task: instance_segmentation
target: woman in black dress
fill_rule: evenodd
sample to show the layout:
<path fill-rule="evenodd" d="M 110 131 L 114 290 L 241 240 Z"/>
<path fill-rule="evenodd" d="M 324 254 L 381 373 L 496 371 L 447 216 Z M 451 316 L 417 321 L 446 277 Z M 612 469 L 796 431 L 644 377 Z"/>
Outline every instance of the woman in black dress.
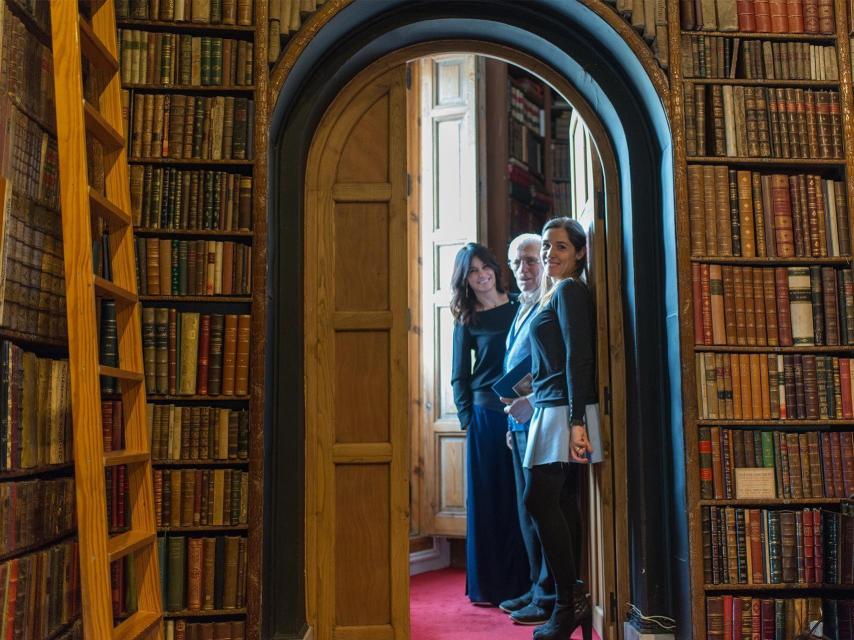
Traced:
<path fill-rule="evenodd" d="M 461 427 L 467 431 L 467 457 L 466 464 L 467 486 L 467 595 L 473 603 L 494 605 L 527 589 L 529 570 L 516 514 L 514 477 L 511 454 L 506 444 L 507 423 L 502 404 L 491 388 L 502 375 L 506 337 L 519 305 L 504 290 L 499 281 L 499 265 L 487 247 L 469 242 L 456 256 L 452 280 L 453 294 L 451 309 L 454 319 L 452 386 Z"/>
<path fill-rule="evenodd" d="M 551 220 L 544 226 L 542 250 L 545 272 L 539 313 L 530 321 L 534 410 L 523 465 L 530 469 L 524 500 L 542 542 L 545 557 L 555 582 L 556 600 L 551 619 L 533 633 L 536 640 L 568 640 L 576 627 L 581 626 L 584 640 L 592 638 L 592 616 L 589 601 L 583 585 L 577 581 L 580 557 L 581 517 L 578 501 L 578 463 L 587 463 L 587 457 L 593 450 L 588 440 L 584 419 L 586 406 L 596 402 L 595 339 L 594 309 L 591 296 L 584 279 L 587 249 L 585 232 L 576 220 L 564 217 Z"/>

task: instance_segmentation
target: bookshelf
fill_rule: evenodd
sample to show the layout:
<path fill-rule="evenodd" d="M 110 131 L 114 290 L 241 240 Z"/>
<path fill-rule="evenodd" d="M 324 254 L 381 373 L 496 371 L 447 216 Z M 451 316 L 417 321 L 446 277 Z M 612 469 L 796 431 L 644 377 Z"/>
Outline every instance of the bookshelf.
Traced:
<path fill-rule="evenodd" d="M 247 619 L 247 576 L 260 574 L 259 560 L 247 553 L 250 522 L 249 447 L 250 423 L 261 418 L 250 414 L 249 352 L 256 239 L 252 208 L 257 170 L 266 160 L 254 150 L 255 122 L 264 122 L 264 113 L 256 108 L 263 85 L 257 55 L 267 56 L 258 21 L 266 21 L 263 3 L 237 0 L 209 5 L 223 16 L 191 16 L 191 3 L 181 3 L 187 13 L 183 17 L 170 14 L 176 7 L 160 2 L 158 15 L 147 15 L 155 3 L 132 3 L 116 22 L 122 55 L 122 78 L 128 106 L 127 127 L 138 263 L 149 420 L 151 424 L 155 498 L 164 585 L 164 635 L 183 634 L 199 624 L 198 634 L 214 629 L 236 640 L 252 636 L 253 621 Z"/>
<path fill-rule="evenodd" d="M 33 637 L 69 640 L 82 639 L 79 585 L 75 576 L 78 564 L 68 386 L 62 251 L 58 202 L 48 190 L 54 184 L 57 169 L 51 43 L 47 3 L 1 0 L 0 5 L 0 107 L 4 129 L 0 135 L 0 203 L 0 532 L 0 603 L 11 632 Z M 46 584 L 47 567 L 68 572 L 65 579 Z M 13 581 L 18 589 L 8 588 Z"/>
<path fill-rule="evenodd" d="M 680 299 L 682 303 L 683 409 L 694 638 L 733 637 L 750 627 L 753 633 L 800 633 L 795 622 L 824 619 L 826 635 L 854 604 L 850 597 L 854 576 L 838 572 L 838 558 L 851 553 L 842 531 L 854 535 L 850 496 L 854 483 L 844 470 L 854 452 L 854 430 L 849 361 L 854 353 L 854 336 L 849 336 L 850 292 L 854 193 L 850 187 L 854 145 L 850 109 L 852 94 L 847 2 L 801 2 L 807 12 L 799 22 L 795 9 L 781 17 L 761 16 L 764 3 L 751 3 L 758 16 L 730 14 L 717 13 L 719 24 L 703 23 L 702 3 L 695 6 L 699 15 L 680 15 L 684 2 L 669 5 L 670 40 Z M 736 470 L 747 467 L 764 478 L 761 484 L 736 479 Z"/>

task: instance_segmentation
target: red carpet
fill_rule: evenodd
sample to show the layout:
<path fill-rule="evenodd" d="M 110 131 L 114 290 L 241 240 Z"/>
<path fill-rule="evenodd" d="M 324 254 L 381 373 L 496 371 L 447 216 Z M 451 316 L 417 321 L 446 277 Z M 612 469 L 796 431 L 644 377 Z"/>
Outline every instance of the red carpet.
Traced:
<path fill-rule="evenodd" d="M 411 640 L 529 640 L 535 627 L 515 625 L 510 621 L 509 616 L 495 607 L 481 607 L 472 605 L 465 595 L 465 571 L 458 569 L 444 569 L 411 577 Z M 573 635 L 573 640 L 582 638 L 579 628 Z"/>

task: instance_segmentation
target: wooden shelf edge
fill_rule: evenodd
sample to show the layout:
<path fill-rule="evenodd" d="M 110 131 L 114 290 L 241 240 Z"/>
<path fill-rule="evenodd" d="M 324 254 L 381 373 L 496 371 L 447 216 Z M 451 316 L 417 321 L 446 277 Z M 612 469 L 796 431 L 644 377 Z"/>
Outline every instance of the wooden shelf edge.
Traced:
<path fill-rule="evenodd" d="M 241 525 L 206 525 L 182 527 L 157 527 L 157 533 L 166 535 L 171 534 L 200 533 L 217 533 L 244 532 L 248 531 L 248 523 Z"/>
<path fill-rule="evenodd" d="M 801 419 L 771 420 L 746 420 L 724 419 L 700 419 L 696 421 L 699 426 L 736 427 L 778 427 L 782 429 L 805 428 L 820 430 L 827 427 L 854 427 L 854 420 L 838 420 L 834 419 L 816 420 Z"/>
<path fill-rule="evenodd" d="M 64 471 L 72 471 L 74 467 L 74 462 L 66 462 L 53 465 L 45 465 L 23 469 L 0 471 L 0 481 L 12 480 L 38 476 L 58 474 Z"/>
<path fill-rule="evenodd" d="M 242 608 L 230 609 L 206 610 L 198 610 L 164 611 L 164 617 L 168 619 L 181 618 L 187 617 L 192 618 L 217 617 L 234 616 L 244 616 L 246 613 L 246 607 L 240 607 Z"/>
<path fill-rule="evenodd" d="M 204 466 L 209 467 L 219 467 L 246 466 L 250 463 L 248 459 L 224 460 L 153 460 L 151 465 L 155 468 L 161 468 L 184 467 L 191 468 Z"/>
<path fill-rule="evenodd" d="M 854 586 L 842 584 L 810 583 L 805 584 L 797 583 L 790 583 L 764 584 L 707 584 L 703 586 L 706 591 L 740 591 L 791 590 L 821 590 L 844 591 L 850 591 Z"/>
<path fill-rule="evenodd" d="M 9 551 L 0 555 L 0 562 L 5 562 L 12 559 L 35 553 L 56 545 L 73 536 L 77 531 L 75 527 L 63 533 L 44 541 Z"/>
<path fill-rule="evenodd" d="M 769 257 L 718 256 L 695 256 L 690 259 L 691 263 L 708 264 L 722 264 L 745 265 L 772 266 L 777 265 L 781 266 L 790 265 L 829 265 L 850 266 L 854 260 L 853 256 L 811 257 L 791 257 L 787 258 Z"/>
<path fill-rule="evenodd" d="M 775 498 L 771 499 L 703 499 L 699 501 L 701 506 L 748 506 L 752 505 L 759 506 L 790 506 L 837 505 L 841 504 L 848 499 L 842 498 Z"/>
<path fill-rule="evenodd" d="M 758 39 L 792 41 L 822 41 L 835 44 L 837 39 L 836 31 L 832 34 L 783 33 L 759 32 L 724 31 L 686 30 L 682 29 L 680 34 L 687 35 L 699 35 L 709 37 L 724 37 L 746 39 Z"/>
<path fill-rule="evenodd" d="M 682 81 L 698 85 L 722 85 L 745 86 L 772 87 L 792 87 L 815 88 L 837 88 L 842 84 L 840 80 L 789 79 L 758 79 L 734 78 L 684 77 Z"/>

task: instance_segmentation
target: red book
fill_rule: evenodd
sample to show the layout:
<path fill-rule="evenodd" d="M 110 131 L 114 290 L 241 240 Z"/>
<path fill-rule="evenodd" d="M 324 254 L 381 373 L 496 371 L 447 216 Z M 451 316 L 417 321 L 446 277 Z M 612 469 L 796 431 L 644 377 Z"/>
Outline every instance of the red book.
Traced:
<path fill-rule="evenodd" d="M 754 2 L 751 0 L 736 0 L 736 5 L 738 17 L 738 22 L 739 30 L 745 32 L 755 32 L 757 29 L 754 7 Z"/>
<path fill-rule="evenodd" d="M 758 598 L 754 598 L 751 602 L 751 640 L 761 640 L 761 631 L 762 627 L 761 620 L 761 602 Z"/>
<path fill-rule="evenodd" d="M 762 640 L 775 640 L 775 605 L 773 599 L 761 599 L 761 621 L 762 631 L 761 636 Z"/>
<path fill-rule="evenodd" d="M 824 496 L 828 498 L 836 498 L 835 488 L 833 480 L 830 432 L 821 432 L 821 462 L 823 470 L 824 492 Z"/>
<path fill-rule="evenodd" d="M 792 210 L 789 195 L 788 176 L 776 174 L 771 176 L 771 192 L 774 221 L 776 256 L 783 258 L 795 256 Z"/>
<path fill-rule="evenodd" d="M 793 342 L 791 319 L 791 312 L 789 300 L 788 273 L 786 267 L 776 267 L 775 274 L 779 344 L 782 346 L 792 346 Z"/>
<path fill-rule="evenodd" d="M 831 470 L 833 480 L 835 496 L 845 496 L 845 490 L 843 474 L 842 451 L 841 434 L 837 430 L 830 433 L 830 445 L 832 467 Z"/>
<path fill-rule="evenodd" d="M 17 586 L 20 560 L 16 558 L 8 562 L 8 584 L 6 592 L 6 614 L 3 626 L 7 629 L 5 640 L 15 640 L 15 624 L 14 624 L 16 612 L 17 592 Z"/>
<path fill-rule="evenodd" d="M 766 33 L 771 31 L 771 26 L 770 5 L 769 0 L 755 0 L 754 5 L 755 20 L 757 32 Z"/>
<path fill-rule="evenodd" d="M 752 563 L 752 584 L 761 584 L 765 582 L 764 561 L 764 556 L 761 531 L 760 509 L 749 509 L 749 515 L 750 519 L 749 526 L 749 539 Z M 758 631 L 760 627 L 758 624 L 754 624 L 754 630 Z M 758 610 L 754 608 L 754 615 L 758 614 Z M 759 603 L 755 599 L 753 603 Z"/>
<path fill-rule="evenodd" d="M 102 401 L 101 406 L 103 445 L 104 452 L 108 452 L 113 450 L 112 442 L 113 424 L 113 401 Z"/>
<path fill-rule="evenodd" d="M 850 496 L 854 494 L 854 433 L 850 432 L 845 432 L 840 434 L 843 490 L 845 496 Z"/>
<path fill-rule="evenodd" d="M 703 304 L 702 295 L 701 270 L 701 265 L 697 263 L 692 263 L 692 283 L 693 305 L 693 319 L 695 345 L 704 345 L 704 340 Z"/>
<path fill-rule="evenodd" d="M 818 0 L 803 0 L 804 28 L 804 33 L 817 34 L 820 32 L 819 21 L 819 17 Z"/>
<path fill-rule="evenodd" d="M 205 314 L 200 317 L 199 334 L 199 346 L 197 372 L 197 393 L 200 395 L 207 395 L 208 373 L 210 338 L 210 315 Z"/>
<path fill-rule="evenodd" d="M 769 0 L 769 4 L 771 28 L 771 32 L 776 33 L 785 33 L 789 32 L 789 26 L 787 4 L 786 0 Z"/>
<path fill-rule="evenodd" d="M 833 34 L 835 30 L 834 13 L 833 0 L 818 0 L 818 8 L 819 32 L 823 34 Z"/>
<path fill-rule="evenodd" d="M 701 266 L 701 290 L 703 329 L 703 345 L 714 345 L 713 338 L 711 298 L 710 267 L 707 263 Z"/>
<path fill-rule="evenodd" d="M 723 609 L 724 607 L 723 620 L 724 634 L 723 636 L 724 640 L 734 640 L 733 634 L 734 624 L 734 617 L 733 596 L 729 595 L 723 595 Z"/>
<path fill-rule="evenodd" d="M 787 0 L 788 16 L 789 31 L 793 33 L 804 33 L 804 13 L 803 0 Z"/>
<path fill-rule="evenodd" d="M 854 411 L 852 411 L 851 392 L 851 381 L 850 360 L 847 358 L 840 358 L 839 362 L 842 413 L 843 419 L 849 419 L 854 418 Z"/>
<path fill-rule="evenodd" d="M 810 509 L 805 509 L 802 515 L 802 553 L 804 561 L 804 581 L 809 584 L 814 584 L 816 581 L 814 552 L 815 546 L 815 542 L 813 526 L 813 517 Z"/>
<path fill-rule="evenodd" d="M 125 449 L 124 434 L 123 410 L 121 400 L 115 400 L 113 403 L 113 418 L 111 439 L 113 450 Z"/>
<path fill-rule="evenodd" d="M 823 551 L 823 540 L 822 517 L 821 509 L 816 508 L 811 510 L 813 518 L 814 550 L 815 572 L 815 582 L 820 584 L 824 582 L 823 566 L 824 562 Z"/>

